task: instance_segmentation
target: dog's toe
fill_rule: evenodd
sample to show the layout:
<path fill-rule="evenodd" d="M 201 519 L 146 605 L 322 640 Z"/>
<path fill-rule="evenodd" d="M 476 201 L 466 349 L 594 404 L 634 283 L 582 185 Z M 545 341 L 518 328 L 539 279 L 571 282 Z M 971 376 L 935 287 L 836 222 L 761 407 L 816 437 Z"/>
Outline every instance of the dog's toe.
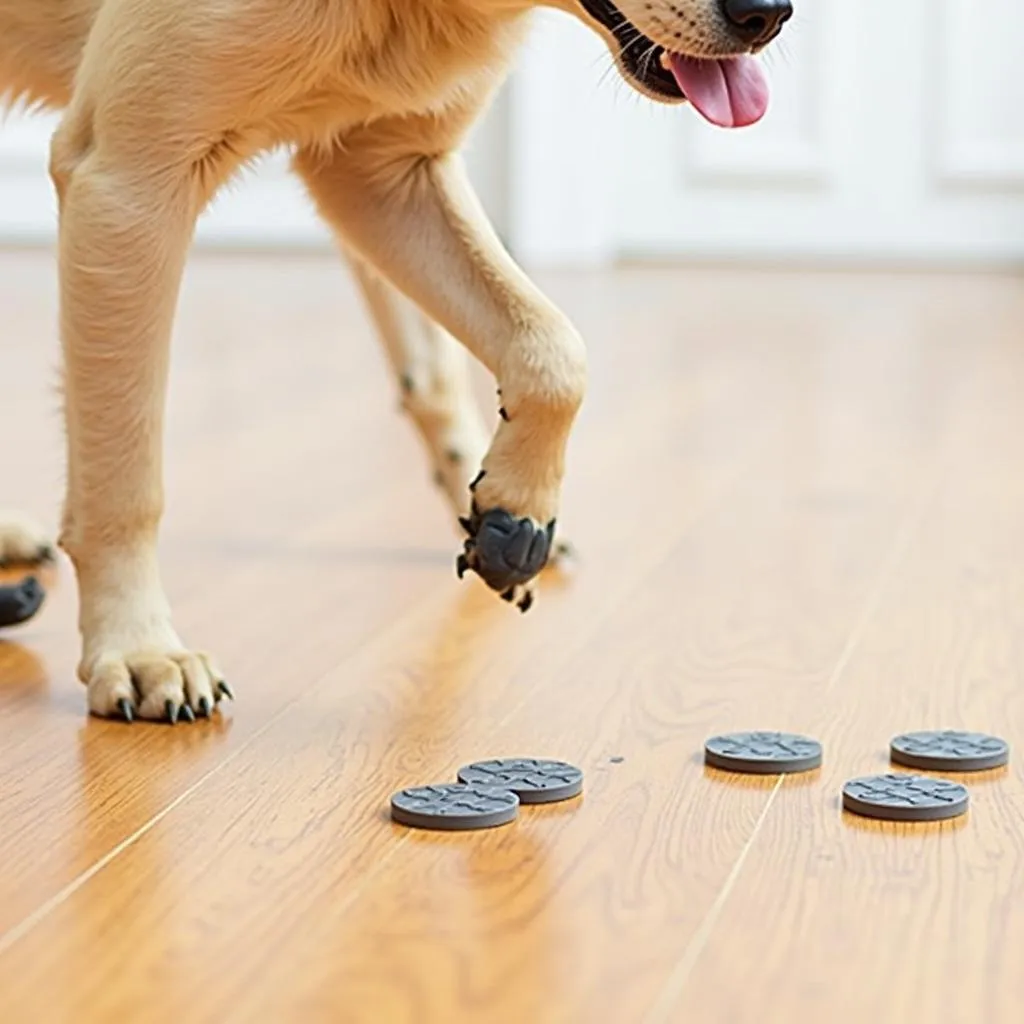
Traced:
<path fill-rule="evenodd" d="M 86 676 L 89 708 L 94 715 L 119 719 L 129 723 L 139 719 L 175 724 L 196 722 L 197 718 L 210 718 L 221 696 L 230 694 L 230 690 L 207 655 L 188 651 L 145 650 L 126 654 L 109 653 L 98 659 Z"/>

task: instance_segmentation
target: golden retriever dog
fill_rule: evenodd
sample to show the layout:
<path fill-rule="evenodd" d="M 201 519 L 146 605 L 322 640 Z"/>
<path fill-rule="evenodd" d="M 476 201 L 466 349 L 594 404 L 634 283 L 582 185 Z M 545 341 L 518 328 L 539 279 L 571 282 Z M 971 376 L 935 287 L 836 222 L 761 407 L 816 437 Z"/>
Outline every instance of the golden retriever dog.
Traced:
<path fill-rule="evenodd" d="M 471 189 L 457 152 L 464 135 L 505 76 L 533 8 L 549 5 L 575 16 L 605 40 L 624 79 L 653 101 L 688 102 L 711 123 L 736 128 L 758 121 L 769 103 L 767 83 L 754 56 L 776 37 L 793 10 L 784 0 L 0 0 L 0 99 L 35 103 L 64 110 L 50 149 L 50 171 L 59 205 L 60 318 L 68 467 L 60 543 L 76 570 L 82 650 L 79 670 L 92 714 L 179 722 L 210 715 L 228 689 L 214 660 L 179 639 L 161 583 L 155 545 L 162 511 L 162 427 L 169 340 L 183 266 L 198 215 L 222 185 L 247 162 L 273 147 L 291 147 L 295 170 L 349 257 L 411 413 L 467 535 L 457 565 L 524 610 L 532 601 L 532 582 L 552 554 L 567 439 L 583 397 L 586 373 L 584 345 L 566 316 L 543 295 L 503 249 Z M 461 344 L 495 375 L 501 414 L 490 438 L 472 401 Z M 0 557 L 30 561 L 46 553 L 46 540 L 32 525 L 10 519 L 0 525 Z"/>

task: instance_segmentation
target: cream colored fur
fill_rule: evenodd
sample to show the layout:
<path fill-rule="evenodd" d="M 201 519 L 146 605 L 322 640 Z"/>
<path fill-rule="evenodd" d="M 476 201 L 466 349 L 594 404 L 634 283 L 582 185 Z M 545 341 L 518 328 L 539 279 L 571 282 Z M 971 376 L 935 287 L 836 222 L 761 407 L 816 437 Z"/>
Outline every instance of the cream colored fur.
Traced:
<path fill-rule="evenodd" d="M 109 716 L 129 705 L 142 717 L 163 718 L 169 705 L 203 713 L 216 701 L 220 672 L 210 657 L 187 648 L 176 633 L 160 580 L 155 546 L 162 509 L 162 422 L 169 339 L 182 269 L 197 216 L 222 184 L 248 160 L 278 144 L 295 148 L 295 168 L 352 260 L 405 398 L 455 508 L 465 511 L 469 481 L 481 464 L 487 472 L 474 493 L 481 508 L 501 507 L 543 525 L 556 516 L 566 441 L 584 392 L 585 350 L 574 328 L 504 252 L 473 194 L 456 151 L 467 129 L 500 82 L 525 29 L 531 0 L 0 0 L 0 95 L 65 109 L 51 152 L 51 174 L 59 201 L 60 318 L 65 386 L 68 479 L 61 539 L 78 575 L 83 651 L 79 670 L 92 712 Z M 469 393 L 464 355 L 454 337 L 496 375 L 507 415 L 489 441 Z M 677 0 L 678 6 L 623 2 L 668 42 L 714 4 L 712 0 Z M 26 549 L 36 536 L 0 527 L 0 544 Z M 587 20 L 574 0 L 555 0 L 561 6 Z"/>
<path fill-rule="evenodd" d="M 42 527 L 23 514 L 10 510 L 0 510 L 0 566 L 11 564 L 30 564 L 42 561 L 49 557 L 52 550 L 49 539 Z"/>

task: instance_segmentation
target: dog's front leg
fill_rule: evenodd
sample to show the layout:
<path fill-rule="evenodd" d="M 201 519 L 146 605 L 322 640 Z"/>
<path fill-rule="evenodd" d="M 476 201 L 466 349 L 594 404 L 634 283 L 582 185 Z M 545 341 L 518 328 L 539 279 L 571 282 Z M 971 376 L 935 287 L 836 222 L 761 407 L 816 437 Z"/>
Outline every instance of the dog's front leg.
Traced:
<path fill-rule="evenodd" d="M 465 523 L 469 537 L 458 567 L 476 571 L 489 586 L 525 609 L 533 599 L 527 586 L 545 565 L 552 549 L 568 437 L 585 390 L 584 346 L 570 322 L 528 279 L 501 246 L 469 186 L 460 158 L 438 144 L 439 131 L 426 122 L 421 136 L 407 118 L 399 123 L 381 123 L 345 137 L 332 152 L 302 151 L 295 162 L 319 208 L 343 239 L 461 342 L 496 376 L 500 391 L 501 419 L 474 485 L 472 511 Z"/>
<path fill-rule="evenodd" d="M 68 454 L 68 478 L 61 544 L 72 560 L 78 577 L 83 651 L 78 673 L 87 687 L 89 709 L 97 715 L 190 721 L 211 712 L 224 682 L 207 656 L 187 650 L 173 628 L 158 569 L 157 534 L 162 511 L 162 428 L 170 330 L 185 256 L 198 208 L 198 195 L 187 166 L 172 171 L 167 160 L 148 166 L 140 156 L 140 138 L 117 138 L 111 128 L 97 134 L 84 104 L 66 117 L 52 144 L 51 169 L 60 203 L 60 298 Z"/>

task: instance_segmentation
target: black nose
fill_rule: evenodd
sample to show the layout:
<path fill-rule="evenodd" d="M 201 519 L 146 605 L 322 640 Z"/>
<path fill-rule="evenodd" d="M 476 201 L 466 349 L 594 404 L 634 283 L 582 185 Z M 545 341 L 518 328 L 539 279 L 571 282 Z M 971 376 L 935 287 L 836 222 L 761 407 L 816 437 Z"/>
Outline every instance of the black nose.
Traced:
<path fill-rule="evenodd" d="M 792 17 L 793 8 L 789 0 L 720 0 L 725 17 L 738 36 L 750 45 L 762 45 L 774 38 L 783 24 Z"/>

